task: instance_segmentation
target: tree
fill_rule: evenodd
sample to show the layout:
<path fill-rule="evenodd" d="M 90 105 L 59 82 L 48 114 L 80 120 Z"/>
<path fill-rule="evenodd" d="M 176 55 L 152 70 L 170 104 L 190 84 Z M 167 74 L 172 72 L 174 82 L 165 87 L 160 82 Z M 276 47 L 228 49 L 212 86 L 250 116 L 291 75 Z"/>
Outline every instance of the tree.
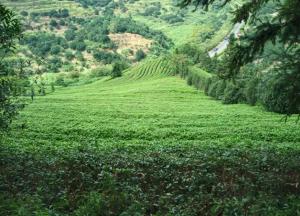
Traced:
<path fill-rule="evenodd" d="M 273 82 L 274 88 L 277 91 L 270 94 L 273 95 L 282 92 L 277 90 L 285 85 L 284 89 L 289 89 L 282 95 L 278 95 L 278 98 L 285 98 L 285 104 L 281 111 L 289 115 L 295 113 L 300 114 L 300 88 L 299 84 L 300 74 L 300 49 L 299 45 L 300 41 L 300 30 L 299 26 L 300 14 L 300 0 L 286 0 L 282 1 L 272 0 L 254 0 L 252 1 L 247 1 L 235 11 L 233 22 L 240 22 L 245 21 L 250 28 L 245 32 L 245 36 L 239 41 L 233 40 L 225 53 L 224 63 L 224 70 L 218 75 L 225 79 L 234 79 L 240 72 L 243 66 L 254 61 L 264 50 L 266 44 L 271 42 L 274 44 L 282 43 L 285 47 L 284 51 L 278 54 L 278 60 L 281 64 L 277 64 L 274 72 L 281 71 L 280 82 Z M 207 10 L 211 4 L 219 2 L 225 5 L 233 1 L 229 0 L 222 1 L 220 0 L 182 0 L 180 5 L 183 7 L 190 5 L 200 6 Z M 272 4 L 272 14 L 261 19 L 260 15 L 269 4 Z"/>
<path fill-rule="evenodd" d="M 51 55 L 55 55 L 59 54 L 61 50 L 60 46 L 56 45 L 54 46 L 52 46 L 50 52 Z"/>
<path fill-rule="evenodd" d="M 145 52 L 141 49 L 140 49 L 136 52 L 135 57 L 135 59 L 138 61 L 140 61 L 146 57 L 146 56 Z"/>
<path fill-rule="evenodd" d="M 119 61 L 117 63 L 116 61 L 113 65 L 113 68 L 111 74 L 112 78 L 114 78 L 121 77 L 122 75 L 122 71 L 126 69 L 127 67 L 128 69 L 128 65 L 125 62 Z"/>
<path fill-rule="evenodd" d="M 67 29 L 69 30 L 65 31 L 64 35 L 66 40 L 71 41 L 75 39 L 76 35 L 75 30 L 71 29 Z"/>
<path fill-rule="evenodd" d="M 56 27 L 54 28 L 58 27 L 58 24 L 56 20 L 52 19 L 49 24 L 51 25 L 49 26 Z"/>
<path fill-rule="evenodd" d="M 6 56 L 14 50 L 15 40 L 20 38 L 22 33 L 21 29 L 21 25 L 18 19 L 16 19 L 15 14 L 10 10 L 0 4 L 0 132 L 9 129 L 9 125 L 11 124 L 13 118 L 18 114 L 18 110 L 24 105 L 17 101 L 17 94 L 14 94 L 14 87 L 18 79 L 12 72 L 10 68 L 5 65 L 4 60 Z"/>

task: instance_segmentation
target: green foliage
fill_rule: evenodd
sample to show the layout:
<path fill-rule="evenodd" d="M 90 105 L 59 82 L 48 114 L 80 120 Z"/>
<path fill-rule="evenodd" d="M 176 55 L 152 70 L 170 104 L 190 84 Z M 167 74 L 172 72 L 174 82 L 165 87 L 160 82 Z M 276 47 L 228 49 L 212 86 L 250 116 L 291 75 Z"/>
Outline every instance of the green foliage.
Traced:
<path fill-rule="evenodd" d="M 60 53 L 61 49 L 61 47 L 57 45 L 52 47 L 51 46 L 50 54 L 52 55 L 56 55 Z"/>
<path fill-rule="evenodd" d="M 72 51 L 69 50 L 65 52 L 65 56 L 68 61 L 69 59 L 69 61 L 74 59 L 75 56 Z"/>
<path fill-rule="evenodd" d="M 284 215 L 297 213 L 299 205 L 297 182 L 299 181 L 299 125 L 294 123 L 295 117 L 283 125 L 280 115 L 266 112 L 259 108 L 242 105 L 226 106 L 205 96 L 202 92 L 190 87 L 180 78 L 172 75 L 172 64 L 160 58 L 146 60 L 131 69 L 126 70 L 120 78 L 114 79 L 105 78 L 90 84 L 63 89 L 57 88 L 55 93 L 40 97 L 23 111 L 20 119 L 14 123 L 12 133 L 0 139 L 0 165 L 1 169 L 0 182 L 0 212 L 4 215 L 14 215 L 19 212 L 29 215 L 39 214 L 68 215 L 91 215 L 103 212 L 112 215 L 190 215 L 238 214 L 267 215 L 280 212 Z M 205 73 L 192 67 L 190 71 L 205 77 Z M 21 131 L 22 122 L 28 122 L 28 126 Z M 68 84 L 67 77 L 57 76 Z"/>
<path fill-rule="evenodd" d="M 180 22 L 184 22 L 184 19 L 181 17 L 177 15 L 173 14 L 169 14 L 161 16 L 162 19 L 171 24 L 177 23 Z"/>
<path fill-rule="evenodd" d="M 249 1 L 243 2 L 239 8 L 235 11 L 235 15 L 233 22 L 240 22 L 244 21 L 249 25 L 245 32 L 245 36 L 239 41 L 232 41 L 225 54 L 224 63 L 224 69 L 219 75 L 224 78 L 236 78 L 240 73 L 241 68 L 247 64 L 259 59 L 264 51 L 267 44 L 271 42 L 274 44 L 283 44 L 286 48 L 282 50 L 274 61 L 282 63 L 277 66 L 278 70 L 290 75 L 283 76 L 288 80 L 282 80 L 282 76 L 275 81 L 271 81 L 275 86 L 269 86 L 272 90 L 263 100 L 267 109 L 279 112 L 285 112 L 288 116 L 295 113 L 300 114 L 299 85 L 298 79 L 290 79 L 290 77 L 295 78 L 299 77 L 300 54 L 299 43 L 300 29 L 298 23 L 300 11 L 300 2 L 297 0 L 288 0 L 278 3 L 277 0 L 262 0 L 258 1 Z M 210 1 L 204 0 L 182 0 L 181 3 L 182 8 L 191 4 L 208 9 L 208 6 L 219 1 L 214 0 Z M 290 89 L 279 95 L 278 88 Z M 227 0 L 223 2 L 224 5 L 233 1 Z"/>
<path fill-rule="evenodd" d="M 74 0 L 78 2 L 84 7 L 92 6 L 97 7 L 104 7 L 108 5 L 111 1 L 109 0 Z"/>
<path fill-rule="evenodd" d="M 65 47 L 67 46 L 65 39 L 61 37 L 56 36 L 56 35 L 43 32 L 40 32 L 36 34 L 27 35 L 22 39 L 21 44 L 27 45 L 32 53 L 37 56 L 46 56 L 50 53 L 52 48 L 57 49 L 58 46 Z"/>
<path fill-rule="evenodd" d="M 128 68 L 128 64 L 124 62 L 120 61 L 116 61 L 118 62 L 113 63 L 113 68 L 111 72 L 112 79 L 113 78 L 121 77 L 122 76 L 122 72 L 126 69 Z"/>
<path fill-rule="evenodd" d="M 160 4 L 156 4 L 158 5 L 153 5 L 146 7 L 143 13 L 141 13 L 145 16 L 152 16 L 156 17 L 160 15 L 161 15 L 161 11 L 160 13 L 161 8 Z"/>
<path fill-rule="evenodd" d="M 50 58 L 48 62 L 49 66 L 49 68 L 48 68 L 50 72 L 59 72 L 59 70 L 62 66 L 63 62 L 62 62 L 61 58 L 57 57 L 54 57 Z"/>
<path fill-rule="evenodd" d="M 112 73 L 111 74 L 111 69 L 108 67 L 98 67 L 100 68 L 96 68 L 91 71 L 90 76 L 91 78 L 98 77 L 110 76 Z"/>
<path fill-rule="evenodd" d="M 16 74 L 14 71 L 14 67 L 9 67 L 5 62 L 5 58 L 14 48 L 15 44 L 15 40 L 21 38 L 21 26 L 19 20 L 15 17 L 14 13 L 5 7 L 0 3 L 0 66 L 0 137 L 3 131 L 7 130 L 12 122 L 12 120 L 17 116 L 19 109 L 23 108 L 23 104 L 18 100 L 18 96 L 23 92 L 23 86 L 21 85 L 25 75 L 22 70 L 23 66 L 22 67 L 20 73 Z"/>
<path fill-rule="evenodd" d="M 300 92 L 300 74 L 288 73 L 284 71 L 275 71 L 266 75 L 260 85 L 260 95 L 262 103 L 269 111 L 291 114 L 300 112 L 300 104 L 299 106 L 300 94 L 294 95 L 294 92 Z M 291 82 L 295 82 L 295 85 L 290 85 Z"/>
<path fill-rule="evenodd" d="M 231 82 L 229 82 L 226 87 L 224 91 L 223 103 L 226 104 L 235 104 L 240 102 L 241 100 L 241 91 L 239 87 L 233 83 Z"/>
<path fill-rule="evenodd" d="M 70 44 L 70 48 L 74 50 L 81 51 L 79 52 L 85 51 L 86 47 L 86 45 L 84 41 L 80 41 L 74 40 L 76 41 L 72 41 Z"/>
<path fill-rule="evenodd" d="M 64 76 L 61 75 L 57 77 L 55 81 L 55 84 L 59 86 L 67 87 L 67 82 L 66 84 Z"/>
<path fill-rule="evenodd" d="M 145 52 L 141 49 L 137 50 L 137 51 L 135 55 L 135 57 L 136 61 L 140 61 L 146 57 L 146 56 Z"/>
<path fill-rule="evenodd" d="M 98 61 L 100 61 L 104 63 L 105 64 L 110 64 L 116 61 L 120 60 L 121 57 L 118 54 L 109 52 L 102 50 L 95 50 L 93 53 L 93 57 Z"/>
<path fill-rule="evenodd" d="M 51 25 L 49 26 L 56 27 L 54 28 L 58 27 L 58 24 L 56 20 L 52 19 L 49 24 Z"/>
<path fill-rule="evenodd" d="M 75 30 L 71 29 L 69 29 L 64 32 L 64 36 L 67 41 L 71 41 L 75 39 L 76 35 Z"/>

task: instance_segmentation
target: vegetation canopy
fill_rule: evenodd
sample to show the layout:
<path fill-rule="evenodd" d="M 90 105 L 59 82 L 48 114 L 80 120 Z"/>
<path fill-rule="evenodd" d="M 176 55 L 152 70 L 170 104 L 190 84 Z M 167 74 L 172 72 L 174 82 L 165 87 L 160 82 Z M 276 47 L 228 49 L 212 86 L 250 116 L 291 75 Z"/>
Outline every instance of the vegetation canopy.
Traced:
<path fill-rule="evenodd" d="M 283 49 L 277 55 L 277 62 L 273 70 L 276 75 L 274 75 L 273 90 L 268 90 L 276 97 L 285 97 L 285 101 L 286 105 L 280 109 L 270 109 L 273 111 L 277 111 L 289 114 L 300 113 L 300 85 L 299 81 L 300 75 L 300 49 L 299 45 L 300 41 L 300 28 L 298 23 L 300 19 L 300 2 L 297 0 L 287 0 L 281 1 L 273 0 L 258 0 L 254 1 L 247 1 L 234 12 L 233 23 L 245 21 L 250 27 L 245 30 L 245 35 L 241 37 L 239 41 L 232 41 L 229 50 L 225 53 L 223 69 L 218 75 L 223 78 L 236 78 L 241 71 L 241 67 L 257 59 L 263 53 L 267 43 L 271 42 L 274 44 L 283 44 Z M 185 0 L 181 2 L 181 6 L 194 5 L 203 7 L 207 9 L 210 5 L 216 2 L 221 2 L 225 5 L 232 1 L 228 0 L 224 1 L 190 0 Z M 273 9 L 268 11 L 269 16 L 262 16 L 261 13 L 265 12 L 268 6 Z M 280 92 L 274 89 L 282 89 L 284 95 L 280 95 Z"/>

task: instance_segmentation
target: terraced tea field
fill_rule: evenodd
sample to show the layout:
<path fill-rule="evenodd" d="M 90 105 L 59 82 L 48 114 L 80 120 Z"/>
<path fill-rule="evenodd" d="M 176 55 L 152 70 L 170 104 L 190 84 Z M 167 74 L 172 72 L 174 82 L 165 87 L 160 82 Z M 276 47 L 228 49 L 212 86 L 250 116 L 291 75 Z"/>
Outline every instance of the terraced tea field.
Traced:
<path fill-rule="evenodd" d="M 52 10 L 57 10 L 66 8 L 70 11 L 71 15 L 81 16 L 84 15 L 92 14 L 92 10 L 82 8 L 79 3 L 73 2 L 75 1 L 65 0 L 50 0 L 52 1 L 44 0 L 14 0 L 16 1 L 8 0 L 4 0 L 0 2 L 2 3 L 15 11 L 26 11 L 30 13 L 31 12 L 44 12 Z"/>
<path fill-rule="evenodd" d="M 10 135 L 2 138 L 0 168 L 0 211 L 6 215 L 16 215 L 19 211 L 25 215 L 179 215 L 244 215 L 269 215 L 274 212 L 289 216 L 298 211 L 300 191 L 298 185 L 300 178 L 300 130 L 295 118 L 291 118 L 287 123 L 281 122 L 281 115 L 266 112 L 259 107 L 252 107 L 245 105 L 223 105 L 191 87 L 178 77 L 172 76 L 159 60 L 152 60 L 126 73 L 123 77 L 113 80 L 106 78 L 91 84 L 61 89 L 44 97 L 39 97 L 22 112 Z"/>

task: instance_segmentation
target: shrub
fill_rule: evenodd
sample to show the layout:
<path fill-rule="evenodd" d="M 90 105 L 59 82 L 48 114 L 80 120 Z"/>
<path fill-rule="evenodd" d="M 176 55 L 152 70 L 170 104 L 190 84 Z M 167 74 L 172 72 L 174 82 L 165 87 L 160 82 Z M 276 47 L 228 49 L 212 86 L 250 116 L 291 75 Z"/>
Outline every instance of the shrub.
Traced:
<path fill-rule="evenodd" d="M 72 51 L 66 51 L 65 54 L 66 59 L 69 60 L 69 61 L 74 59 L 75 57 L 75 56 Z"/>
<path fill-rule="evenodd" d="M 99 67 L 101 68 L 96 68 L 91 71 L 90 76 L 92 78 L 97 77 L 110 76 L 112 71 L 111 70 L 110 68 L 106 67 Z"/>
<path fill-rule="evenodd" d="M 135 57 L 136 61 L 140 61 L 146 57 L 146 56 L 145 52 L 141 49 L 140 49 L 136 52 Z"/>
<path fill-rule="evenodd" d="M 246 82 L 246 85 L 244 89 L 243 93 L 246 99 L 247 104 L 254 106 L 256 103 L 258 99 L 258 89 L 259 79 L 257 78 L 252 78 Z"/>
<path fill-rule="evenodd" d="M 52 19 L 49 24 L 50 24 L 50 26 L 54 27 L 58 27 L 58 25 L 57 21 Z"/>
<path fill-rule="evenodd" d="M 156 17 L 160 15 L 161 14 L 160 10 L 161 10 L 160 6 L 156 6 L 152 5 L 152 6 L 147 7 L 144 11 L 143 15 L 146 16 L 154 16 Z"/>
<path fill-rule="evenodd" d="M 55 84 L 59 86 L 67 87 L 67 84 L 66 84 L 64 76 L 61 75 L 57 77 L 55 81 Z"/>
<path fill-rule="evenodd" d="M 126 69 L 127 67 L 128 69 L 128 65 L 125 62 L 119 61 L 113 64 L 113 68 L 111 74 L 112 78 L 114 78 L 121 77 L 122 75 L 122 71 Z"/>
<path fill-rule="evenodd" d="M 76 35 L 75 30 L 73 29 L 69 29 L 65 31 L 64 36 L 66 40 L 71 41 L 75 39 Z"/>
<path fill-rule="evenodd" d="M 81 51 L 79 52 L 85 51 L 86 47 L 86 44 L 82 41 L 73 41 L 72 43 L 71 41 L 70 48 L 74 50 Z"/>
<path fill-rule="evenodd" d="M 57 57 L 52 57 L 54 58 L 49 59 L 49 70 L 53 72 L 59 72 L 60 67 L 61 69 L 62 63 L 61 59 Z"/>
<path fill-rule="evenodd" d="M 75 70 L 70 73 L 69 74 L 69 78 L 74 79 L 78 79 L 80 76 L 80 72 Z"/>
<path fill-rule="evenodd" d="M 212 83 L 212 78 L 209 78 L 205 80 L 204 87 L 204 91 L 205 95 L 208 95 L 209 88 Z"/>
<path fill-rule="evenodd" d="M 224 92 L 223 101 L 224 104 L 235 104 L 241 101 L 242 95 L 239 87 L 231 82 L 228 82 Z"/>
<path fill-rule="evenodd" d="M 93 52 L 93 57 L 98 61 L 100 61 L 104 63 L 105 64 L 110 64 L 115 61 L 117 61 L 121 59 L 119 55 L 115 53 L 109 52 L 102 50 L 97 50 Z"/>
<path fill-rule="evenodd" d="M 56 46 L 51 47 L 50 53 L 51 55 L 55 55 L 59 54 L 61 50 L 60 46 L 56 45 Z"/>
<path fill-rule="evenodd" d="M 184 19 L 181 17 L 177 15 L 173 14 L 169 14 L 167 15 L 161 16 L 162 19 L 171 24 L 180 22 L 184 22 Z"/>
<path fill-rule="evenodd" d="M 209 87 L 208 91 L 208 95 L 214 98 L 217 98 L 217 94 L 216 93 L 218 82 L 212 82 L 210 86 Z"/>
<path fill-rule="evenodd" d="M 285 71 L 272 71 L 272 73 L 266 74 L 260 86 L 260 98 L 262 103 L 267 110 L 280 113 L 295 114 L 300 114 L 300 107 L 299 103 L 300 99 L 300 74 L 294 73 L 289 73 Z M 291 83 L 292 82 L 295 84 L 291 85 Z"/>
<path fill-rule="evenodd" d="M 226 81 L 224 80 L 220 80 L 215 84 L 217 85 L 216 90 L 216 99 L 222 100 L 224 96 L 224 92 L 226 88 Z"/>

